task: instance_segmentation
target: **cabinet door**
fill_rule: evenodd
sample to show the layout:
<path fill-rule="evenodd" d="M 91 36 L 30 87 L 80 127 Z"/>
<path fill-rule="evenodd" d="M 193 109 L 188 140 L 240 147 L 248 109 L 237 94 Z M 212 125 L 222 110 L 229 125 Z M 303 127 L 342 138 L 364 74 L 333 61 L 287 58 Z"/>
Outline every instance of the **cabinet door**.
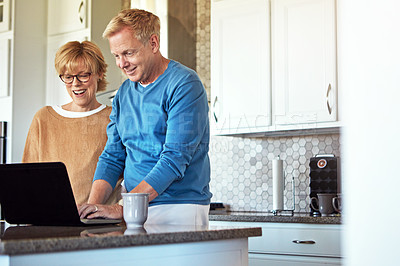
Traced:
<path fill-rule="evenodd" d="M 56 72 L 54 64 L 55 55 L 58 49 L 68 41 L 81 41 L 88 40 L 88 36 L 80 33 L 75 33 L 71 34 L 67 34 L 48 38 L 47 55 L 47 68 L 46 91 L 46 105 L 62 105 L 73 101 L 67 92 L 65 84 L 62 82 L 58 76 L 59 74 Z"/>
<path fill-rule="evenodd" d="M 8 39 L 0 39 L 0 97 L 5 97 L 9 95 L 9 57 L 10 50 L 9 47 L 10 40 Z"/>
<path fill-rule="evenodd" d="M 337 121 L 336 50 L 336 23 L 335 0 L 271 0 L 272 57 L 272 82 L 274 114 L 273 123 L 278 124 L 294 124 Z"/>
<path fill-rule="evenodd" d="M 76 31 L 84 29 L 87 27 L 87 0 L 48 0 L 48 35 L 51 35 Z"/>
<path fill-rule="evenodd" d="M 7 31 L 9 30 L 10 18 L 10 0 L 0 0 L 0 32 Z"/>
<path fill-rule="evenodd" d="M 256 132 L 260 128 L 270 125 L 271 119 L 270 76 L 270 33 L 269 10 L 269 0 L 212 0 L 211 7 L 211 105 L 212 134 Z"/>

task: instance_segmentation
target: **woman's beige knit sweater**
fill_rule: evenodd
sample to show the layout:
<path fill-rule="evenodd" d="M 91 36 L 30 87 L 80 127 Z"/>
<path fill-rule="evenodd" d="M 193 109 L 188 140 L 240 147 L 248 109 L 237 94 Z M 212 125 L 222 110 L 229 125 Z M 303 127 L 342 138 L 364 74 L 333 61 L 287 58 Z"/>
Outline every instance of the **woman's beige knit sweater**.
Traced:
<path fill-rule="evenodd" d="M 102 152 L 107 140 L 106 129 L 109 122 L 109 117 L 112 107 L 107 107 L 94 114 L 80 118 L 69 118 L 59 115 L 50 105 L 42 108 L 35 114 L 29 130 L 23 155 L 22 162 L 63 162 L 66 166 L 77 205 L 85 203 L 88 199 L 98 158 Z M 106 203 L 116 203 L 120 197 L 119 186 L 121 181 L 120 179 L 114 191 Z"/>

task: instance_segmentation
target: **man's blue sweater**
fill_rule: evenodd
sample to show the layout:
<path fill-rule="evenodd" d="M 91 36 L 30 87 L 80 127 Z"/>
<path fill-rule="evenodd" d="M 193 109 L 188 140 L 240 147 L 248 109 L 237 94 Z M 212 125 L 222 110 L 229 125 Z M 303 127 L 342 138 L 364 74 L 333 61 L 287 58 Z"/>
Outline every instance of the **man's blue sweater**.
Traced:
<path fill-rule="evenodd" d="M 208 155 L 209 145 L 209 131 L 208 104 L 205 90 L 199 78 L 195 72 L 179 63 L 171 60 L 166 71 L 153 82 L 144 88 L 140 83 L 127 80 L 122 84 L 113 101 L 112 111 L 110 117 L 111 121 L 107 128 L 108 141 L 97 165 L 94 180 L 102 179 L 110 183 L 113 188 L 122 172 L 127 190 L 133 190 L 143 179 L 156 190 L 159 195 L 149 205 L 166 204 L 182 204 L 186 203 L 208 205 L 212 195 L 209 190 L 210 174 L 210 164 Z"/>

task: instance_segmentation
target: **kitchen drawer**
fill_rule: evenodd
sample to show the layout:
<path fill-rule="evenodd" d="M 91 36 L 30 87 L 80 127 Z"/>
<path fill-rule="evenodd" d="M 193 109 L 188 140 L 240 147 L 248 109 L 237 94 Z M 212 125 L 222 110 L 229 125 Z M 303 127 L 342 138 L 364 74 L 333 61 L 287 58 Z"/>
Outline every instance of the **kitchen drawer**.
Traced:
<path fill-rule="evenodd" d="M 341 230 L 341 225 L 323 224 L 282 223 L 265 223 L 243 222 L 234 222 L 210 221 L 210 225 L 230 226 L 262 227 L 262 237 L 249 237 L 249 253 L 274 254 L 291 255 L 319 256 L 340 258 L 341 256 L 340 248 Z"/>
<path fill-rule="evenodd" d="M 267 254 L 249 253 L 249 266 L 277 266 L 275 265 L 284 266 L 322 266 L 320 265 L 329 266 L 338 266 L 342 265 L 341 258 L 325 257 L 300 256 L 285 255 Z"/>
<path fill-rule="evenodd" d="M 292 224 L 268 224 L 262 226 L 262 237 L 254 237 L 249 239 L 249 252 L 278 254 L 303 255 L 318 256 L 337 257 L 341 257 L 340 252 L 340 225 Z"/>

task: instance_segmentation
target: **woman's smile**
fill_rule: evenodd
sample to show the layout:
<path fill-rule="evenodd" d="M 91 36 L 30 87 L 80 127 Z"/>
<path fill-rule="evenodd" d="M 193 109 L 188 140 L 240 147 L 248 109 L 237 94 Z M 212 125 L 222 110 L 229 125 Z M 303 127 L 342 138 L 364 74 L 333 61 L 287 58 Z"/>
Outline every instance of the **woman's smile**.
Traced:
<path fill-rule="evenodd" d="M 79 90 L 73 90 L 73 93 L 78 96 L 79 95 L 81 95 L 87 91 L 87 89 L 83 89 Z"/>

